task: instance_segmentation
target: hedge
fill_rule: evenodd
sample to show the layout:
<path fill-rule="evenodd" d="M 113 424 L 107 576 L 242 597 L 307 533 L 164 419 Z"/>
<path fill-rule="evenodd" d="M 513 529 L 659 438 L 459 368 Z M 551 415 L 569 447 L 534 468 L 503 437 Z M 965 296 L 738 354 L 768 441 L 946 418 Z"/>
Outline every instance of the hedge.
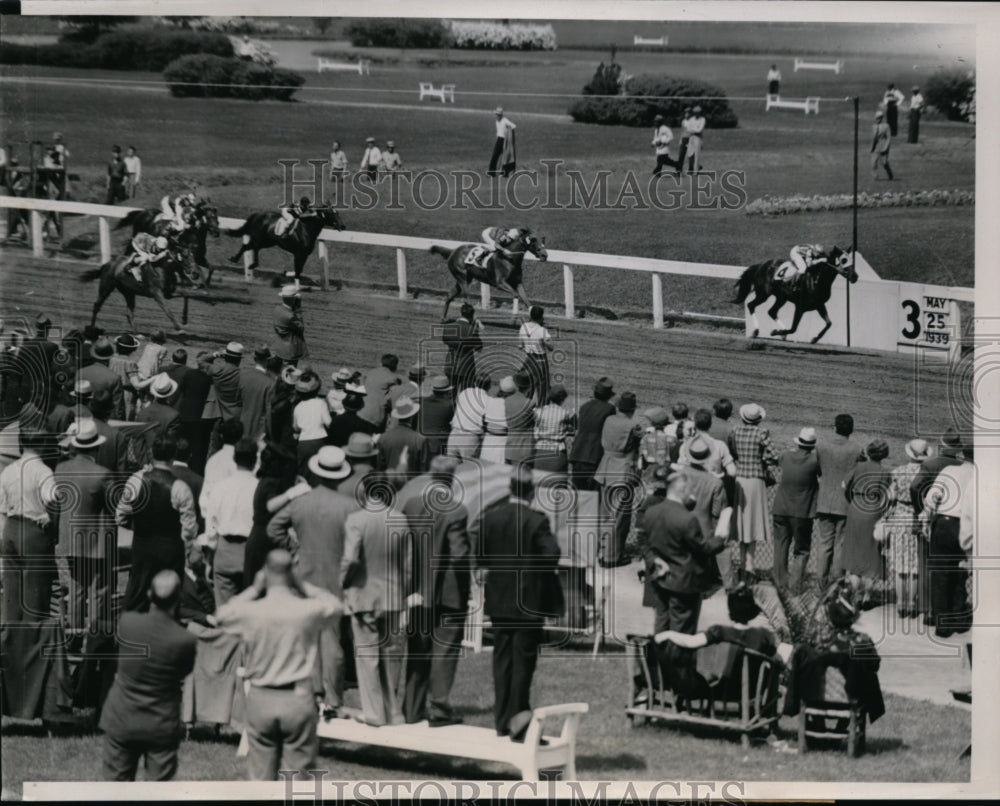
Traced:
<path fill-rule="evenodd" d="M 971 206 L 975 204 L 975 194 L 973 190 L 943 190 L 858 193 L 858 206 L 865 209 L 880 208 L 943 206 Z M 823 195 L 765 196 L 752 202 L 744 209 L 747 215 L 775 216 L 805 212 L 820 212 L 849 209 L 853 206 L 853 196 L 849 194 Z"/>
<path fill-rule="evenodd" d="M 975 72 L 958 70 L 940 70 L 932 75 L 925 84 L 923 93 L 927 103 L 935 108 L 950 121 L 968 121 L 975 115 Z"/>
<path fill-rule="evenodd" d="M 406 19 L 364 19 L 351 22 L 344 28 L 344 34 L 355 47 L 420 48 L 440 48 L 450 43 L 450 37 L 447 29 L 441 22 L 430 20 Z"/>
<path fill-rule="evenodd" d="M 273 99 L 289 101 L 296 89 L 305 83 L 304 77 L 294 71 L 271 67 L 240 59 L 201 54 L 183 56 L 169 64 L 163 74 L 172 94 L 176 97 L 228 97 L 255 100 Z"/>
<path fill-rule="evenodd" d="M 679 126 L 685 108 L 696 104 L 700 106 L 708 128 L 734 128 L 738 126 L 738 119 L 726 100 L 724 91 L 717 87 L 694 79 L 662 77 L 648 74 L 631 77 L 624 84 L 624 94 L 613 97 L 595 97 L 594 93 L 606 94 L 611 87 L 611 72 L 602 65 L 593 79 L 583 90 L 584 97 L 571 106 L 569 113 L 576 121 L 606 125 L 651 126 L 655 115 L 662 114 L 668 125 Z"/>
<path fill-rule="evenodd" d="M 111 31 L 102 35 L 90 45 L 68 42 L 37 46 L 5 44 L 0 49 L 0 64 L 22 64 L 97 69 L 151 71 L 161 71 L 179 56 L 202 53 L 213 54 L 220 57 L 231 57 L 233 53 L 232 45 L 226 35 L 160 28 L 137 28 Z"/>
<path fill-rule="evenodd" d="M 556 50 L 556 34 L 551 24 L 532 24 L 504 23 L 493 21 L 449 21 L 448 25 L 454 47 L 464 49 L 509 50 Z"/>

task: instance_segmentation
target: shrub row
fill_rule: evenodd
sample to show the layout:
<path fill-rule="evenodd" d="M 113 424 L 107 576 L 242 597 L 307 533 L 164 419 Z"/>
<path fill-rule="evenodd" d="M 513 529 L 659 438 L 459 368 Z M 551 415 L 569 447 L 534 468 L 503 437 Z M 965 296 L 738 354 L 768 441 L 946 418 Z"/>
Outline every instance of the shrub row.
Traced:
<path fill-rule="evenodd" d="M 450 21 L 448 25 L 454 47 L 464 49 L 516 50 L 555 50 L 557 46 L 555 32 L 551 24 L 533 24 L 503 23 L 488 21 Z"/>
<path fill-rule="evenodd" d="M 0 64 L 28 64 L 49 66 L 116 70 L 161 71 L 174 59 L 187 54 L 213 54 L 220 57 L 231 57 L 233 53 L 232 45 L 226 35 L 159 28 L 140 28 L 113 31 L 103 34 L 91 44 L 64 42 L 48 45 L 20 45 L 5 43 L 0 50 Z"/>
<path fill-rule="evenodd" d="M 280 100 L 289 100 L 298 87 L 305 83 L 304 77 L 293 71 L 271 67 L 236 58 L 225 58 L 212 55 L 198 54 L 182 57 L 169 64 L 163 75 L 174 97 L 228 97 L 255 100 L 273 99 Z"/>
<path fill-rule="evenodd" d="M 955 190 L 859 193 L 858 202 L 860 208 L 932 206 L 969 206 L 975 203 L 974 190 Z M 775 215 L 848 209 L 852 207 L 854 197 L 850 194 L 794 196 L 765 196 L 750 203 L 745 209 L 746 215 Z"/>
<path fill-rule="evenodd" d="M 449 43 L 448 29 L 440 22 L 431 20 L 407 19 L 363 19 L 352 22 L 345 27 L 344 34 L 355 47 L 415 48 L 439 48 Z"/>

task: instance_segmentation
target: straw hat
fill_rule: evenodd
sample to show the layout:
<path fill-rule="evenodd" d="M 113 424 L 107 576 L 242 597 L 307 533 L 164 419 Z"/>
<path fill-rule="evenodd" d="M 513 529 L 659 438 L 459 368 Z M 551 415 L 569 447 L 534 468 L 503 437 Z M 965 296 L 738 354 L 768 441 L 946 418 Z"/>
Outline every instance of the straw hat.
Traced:
<path fill-rule="evenodd" d="M 452 386 L 448 378 L 444 375 L 434 376 L 431 382 L 432 391 L 436 393 L 444 393 L 452 390 Z"/>
<path fill-rule="evenodd" d="M 922 462 L 930 456 L 931 449 L 929 444 L 926 440 L 917 438 L 910 441 L 905 445 L 904 450 L 907 456 L 912 460 L 916 462 Z"/>
<path fill-rule="evenodd" d="M 355 432 L 350 435 L 346 446 L 343 451 L 347 457 L 357 459 L 372 458 L 377 455 L 377 448 L 371 435 L 361 432 Z"/>
<path fill-rule="evenodd" d="M 346 478 L 352 472 L 345 453 L 343 449 L 333 446 L 323 446 L 308 462 L 308 467 L 311 472 L 318 477 L 336 480 Z"/>
<path fill-rule="evenodd" d="M 238 342 L 233 341 L 228 343 L 225 349 L 225 357 L 241 359 L 244 352 L 244 346 Z"/>
<path fill-rule="evenodd" d="M 755 425 L 762 421 L 766 416 L 766 412 L 764 408 L 754 403 L 748 403 L 740 407 L 739 412 L 741 418 L 746 424 Z"/>
<path fill-rule="evenodd" d="M 91 396 L 93 391 L 91 381 L 84 379 L 80 379 L 75 382 L 73 391 L 72 393 L 73 397 L 80 398 Z"/>
<path fill-rule="evenodd" d="M 70 425 L 66 433 L 69 439 L 63 443 L 71 445 L 78 449 L 86 450 L 95 448 L 106 441 L 106 437 L 98 433 L 95 421 L 90 418 L 82 418 Z"/>
<path fill-rule="evenodd" d="M 807 449 L 814 448 L 817 443 L 817 439 L 815 429 L 810 427 L 806 427 L 801 430 L 795 441 L 798 446 Z"/>
<path fill-rule="evenodd" d="M 295 386 L 295 390 L 300 393 L 308 394 L 317 391 L 320 387 L 320 380 L 318 376 L 311 372 L 309 377 L 305 378 L 305 372 L 296 381 Z"/>
<path fill-rule="evenodd" d="M 165 373 L 160 373 L 154 378 L 150 388 L 150 392 L 152 396 L 158 399 L 163 399 L 171 397 L 177 391 L 178 387 L 177 382 Z"/>
<path fill-rule="evenodd" d="M 400 396 L 394 403 L 392 412 L 393 416 L 400 420 L 405 420 L 415 415 L 420 409 L 420 405 L 407 396 Z"/>

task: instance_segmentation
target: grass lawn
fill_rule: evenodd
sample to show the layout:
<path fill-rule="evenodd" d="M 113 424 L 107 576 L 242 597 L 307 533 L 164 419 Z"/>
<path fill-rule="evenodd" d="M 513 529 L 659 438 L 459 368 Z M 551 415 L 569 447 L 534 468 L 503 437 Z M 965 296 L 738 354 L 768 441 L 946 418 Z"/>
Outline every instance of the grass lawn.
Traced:
<path fill-rule="evenodd" d="M 868 728 L 868 752 L 854 760 L 837 746 L 813 747 L 804 756 L 778 753 L 761 741 L 744 750 L 736 736 L 706 728 L 695 732 L 654 724 L 630 729 L 624 715 L 626 670 L 623 654 L 613 652 L 592 660 L 582 643 L 577 650 L 539 659 L 531 701 L 537 705 L 571 701 L 588 701 L 592 710 L 583 720 L 578 748 L 578 776 L 584 780 L 658 780 L 682 770 L 686 780 L 943 782 L 969 780 L 969 760 L 955 760 L 970 738 L 970 716 L 964 711 L 887 694 L 887 714 Z M 3 740 L 3 793 L 17 793 L 24 780 L 98 780 L 100 773 L 101 737 L 89 735 L 48 738 L 41 728 L 5 725 Z M 334 779 L 514 778 L 511 767 L 329 742 L 322 743 L 321 755 Z M 245 760 L 235 758 L 236 736 L 214 740 L 209 729 L 198 728 L 192 740 L 182 744 L 178 780 L 229 780 L 245 778 Z M 490 653 L 469 656 L 461 662 L 452 699 L 466 722 L 490 727 L 493 692 Z M 778 726 L 781 737 L 794 744 L 795 719 L 785 717 Z"/>

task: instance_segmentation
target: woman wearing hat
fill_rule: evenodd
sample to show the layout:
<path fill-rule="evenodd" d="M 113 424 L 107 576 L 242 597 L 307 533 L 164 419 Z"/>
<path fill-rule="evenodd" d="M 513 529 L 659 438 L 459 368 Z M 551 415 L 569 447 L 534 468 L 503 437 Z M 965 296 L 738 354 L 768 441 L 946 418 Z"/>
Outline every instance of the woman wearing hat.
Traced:
<path fill-rule="evenodd" d="M 875 538 L 875 526 L 885 515 L 891 504 L 892 475 L 880 463 L 889 456 L 888 444 L 882 440 L 878 439 L 869 443 L 864 452 L 865 458 L 857 463 L 854 469 L 844 482 L 844 490 L 848 505 L 844 529 L 842 568 L 833 568 L 834 577 L 845 571 L 862 579 L 864 591 L 863 599 L 869 601 L 879 599 L 884 590 L 884 571 L 879 542 Z"/>
<path fill-rule="evenodd" d="M 297 440 L 296 453 L 300 472 L 304 473 L 309 459 L 327 442 L 327 430 L 332 421 L 325 399 L 319 397 L 320 379 L 313 371 L 302 372 L 296 383 L 295 388 L 299 401 L 294 407 L 292 428 Z"/>
<path fill-rule="evenodd" d="M 742 405 L 739 411 L 741 423 L 732 429 L 729 438 L 729 446 L 736 465 L 735 501 L 734 506 L 741 551 L 741 561 L 744 571 L 750 573 L 754 572 L 755 549 L 757 541 L 771 543 L 772 532 L 767 502 L 767 485 L 771 470 L 778 463 L 779 458 L 773 448 L 768 430 L 761 425 L 767 415 L 764 408 L 754 403 Z"/>
<path fill-rule="evenodd" d="M 900 618 L 915 617 L 919 614 L 918 593 L 919 556 L 921 545 L 921 528 L 911 502 L 910 488 L 920 471 L 923 463 L 932 453 L 930 445 L 924 439 L 913 439 L 904 448 L 908 461 L 894 468 L 891 472 L 890 497 L 893 503 L 883 519 L 885 524 L 883 549 L 887 556 L 888 572 L 895 584 L 897 612 Z"/>

